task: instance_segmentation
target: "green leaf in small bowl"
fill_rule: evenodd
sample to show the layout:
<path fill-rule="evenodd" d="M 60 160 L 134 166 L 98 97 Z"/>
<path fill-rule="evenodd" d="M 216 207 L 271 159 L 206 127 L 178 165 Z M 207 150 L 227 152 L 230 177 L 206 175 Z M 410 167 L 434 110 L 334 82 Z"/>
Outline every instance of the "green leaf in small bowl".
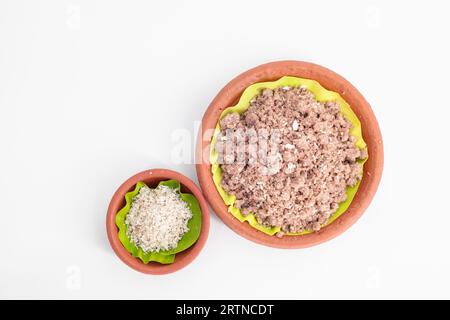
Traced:
<path fill-rule="evenodd" d="M 119 229 L 118 235 L 119 239 L 126 250 L 146 264 L 152 261 L 164 264 L 170 264 L 174 262 L 176 253 L 182 252 L 190 247 L 198 240 L 201 229 L 201 210 L 197 199 L 191 194 L 185 193 L 181 193 L 180 184 L 177 180 L 168 180 L 166 181 L 161 181 L 158 186 L 161 185 L 174 189 L 180 195 L 181 199 L 187 203 L 192 214 L 192 218 L 188 222 L 188 226 L 189 230 L 183 236 L 178 243 L 177 247 L 170 250 L 155 252 L 144 252 L 141 248 L 136 246 L 127 236 L 127 226 L 125 223 L 126 216 L 130 210 L 132 202 L 134 198 L 145 184 L 144 182 L 138 182 L 134 190 L 129 192 L 125 195 L 126 205 L 116 214 L 116 224 Z"/>

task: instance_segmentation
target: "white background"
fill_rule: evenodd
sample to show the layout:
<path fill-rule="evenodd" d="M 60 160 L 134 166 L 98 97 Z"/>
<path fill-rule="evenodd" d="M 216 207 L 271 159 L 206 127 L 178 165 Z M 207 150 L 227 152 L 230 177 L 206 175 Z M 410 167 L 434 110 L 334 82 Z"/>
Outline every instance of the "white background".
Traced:
<path fill-rule="evenodd" d="M 450 230 L 448 150 L 450 48 L 448 38 L 450 1 L 92 1 L 2 1 L 0 8 L 0 298 L 144 298 L 149 299 L 186 298 L 450 298 Z M 208 242 L 199 257 L 185 269 L 167 276 L 149 276 L 135 272 L 120 261 L 110 248 L 105 231 L 106 210 L 113 192 L 128 177 L 144 169 L 162 167 L 178 170 L 196 181 L 195 166 L 175 164 L 171 156 L 173 131 L 184 129 L 192 133 L 212 98 L 233 76 L 262 63 L 284 59 L 306 60 L 326 66 L 350 80 L 370 102 L 381 126 L 385 145 L 385 171 L 377 195 L 364 215 L 350 230 L 326 244 L 303 250 L 278 250 L 257 245 L 238 236 L 213 215 Z"/>

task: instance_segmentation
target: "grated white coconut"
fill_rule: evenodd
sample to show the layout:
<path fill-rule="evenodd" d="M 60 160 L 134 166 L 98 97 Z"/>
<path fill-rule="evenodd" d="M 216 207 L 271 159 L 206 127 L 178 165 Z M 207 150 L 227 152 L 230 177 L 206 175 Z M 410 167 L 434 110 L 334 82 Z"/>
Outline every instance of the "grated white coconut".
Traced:
<path fill-rule="evenodd" d="M 131 242 L 138 247 L 142 248 L 144 252 L 158 252 L 162 250 L 169 250 L 177 247 L 178 243 L 182 237 L 189 229 L 187 225 L 192 216 L 192 214 L 186 202 L 183 201 L 180 196 L 175 190 L 165 186 L 159 186 L 153 190 L 147 186 L 143 186 L 133 200 L 130 210 L 126 217 L 125 222 L 127 226 L 127 235 Z"/>

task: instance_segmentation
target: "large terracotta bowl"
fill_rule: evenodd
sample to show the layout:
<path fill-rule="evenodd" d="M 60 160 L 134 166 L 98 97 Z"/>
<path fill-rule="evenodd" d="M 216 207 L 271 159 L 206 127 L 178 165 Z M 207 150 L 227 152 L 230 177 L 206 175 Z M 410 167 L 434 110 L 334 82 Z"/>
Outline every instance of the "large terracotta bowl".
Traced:
<path fill-rule="evenodd" d="M 174 272 L 186 266 L 196 258 L 204 246 L 208 236 L 210 221 L 209 211 L 207 203 L 200 190 L 190 179 L 183 175 L 174 171 L 162 169 L 155 169 L 141 172 L 133 176 L 127 180 L 117 189 L 110 202 L 107 213 L 106 225 L 108 238 L 112 248 L 118 257 L 125 263 L 132 268 L 143 273 L 159 275 Z M 202 216 L 202 223 L 200 236 L 196 243 L 188 249 L 176 254 L 175 261 L 171 264 L 162 264 L 155 262 L 150 262 L 146 265 L 138 258 L 133 257 L 123 246 L 118 237 L 118 229 L 115 222 L 116 213 L 125 205 L 125 194 L 130 191 L 134 190 L 136 183 L 142 181 L 152 188 L 156 187 L 160 181 L 169 180 L 171 179 L 179 181 L 181 185 L 181 192 L 185 193 L 189 193 L 195 196 L 199 203 Z"/>
<path fill-rule="evenodd" d="M 298 61 L 281 61 L 264 64 L 246 71 L 229 82 L 217 95 L 209 106 L 203 118 L 197 146 L 197 173 L 201 188 L 213 209 L 223 222 L 236 232 L 246 238 L 257 243 L 273 247 L 284 248 L 303 248 L 318 244 L 331 239 L 344 232 L 359 219 L 371 201 L 377 189 L 381 178 L 383 166 L 383 149 L 382 138 L 376 118 L 369 104 L 357 89 L 345 79 L 331 70 L 315 64 Z M 277 80 L 284 76 L 294 76 L 316 80 L 327 89 L 339 93 L 349 104 L 361 122 L 363 137 L 368 147 L 369 158 L 365 164 L 362 181 L 356 195 L 347 211 L 333 222 L 319 231 L 310 234 L 298 236 L 285 236 L 281 238 L 270 236 L 253 228 L 246 222 L 241 222 L 229 213 L 212 180 L 211 167 L 209 160 L 210 143 L 213 131 L 217 124 L 221 113 L 225 108 L 235 105 L 246 88 L 254 83 Z"/>

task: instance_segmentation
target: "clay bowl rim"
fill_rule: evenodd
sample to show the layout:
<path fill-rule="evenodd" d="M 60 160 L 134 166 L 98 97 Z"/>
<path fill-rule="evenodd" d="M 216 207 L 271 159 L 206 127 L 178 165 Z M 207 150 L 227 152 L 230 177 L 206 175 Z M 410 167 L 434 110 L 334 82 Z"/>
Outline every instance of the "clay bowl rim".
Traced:
<path fill-rule="evenodd" d="M 333 71 L 313 63 L 301 61 L 288 60 L 267 63 L 256 67 L 244 72 L 233 79 L 217 94 L 205 112 L 197 141 L 196 157 L 196 166 L 199 183 L 212 209 L 223 222 L 234 231 L 245 238 L 254 242 L 271 247 L 288 249 L 305 248 L 325 242 L 343 233 L 361 217 L 376 193 L 382 174 L 384 162 L 384 157 L 382 137 L 377 120 L 369 104 L 359 91 L 347 80 Z M 346 212 L 332 223 L 317 232 L 300 236 L 287 236 L 279 238 L 265 234 L 253 228 L 246 222 L 242 223 L 231 215 L 215 187 L 213 183 L 209 159 L 210 141 L 221 112 L 226 108 L 236 104 L 244 90 L 253 83 L 279 80 L 282 76 L 294 76 L 316 80 L 325 88 L 339 93 L 349 104 L 360 120 L 362 125 L 363 136 L 368 148 L 369 158 L 365 164 L 363 176 L 358 192 Z"/>
<path fill-rule="evenodd" d="M 178 172 L 166 169 L 150 169 L 138 173 L 129 178 L 117 189 L 112 198 L 109 205 L 106 218 L 106 226 L 108 239 L 111 246 L 116 255 L 127 265 L 137 271 L 147 274 L 159 275 L 168 274 L 179 270 L 185 267 L 189 264 L 197 257 L 207 241 L 210 224 L 210 217 L 208 205 L 201 191 L 191 179 Z M 123 246 L 118 237 L 118 229 L 115 223 L 115 218 L 118 211 L 124 206 L 125 202 L 124 198 L 125 194 L 133 189 L 137 182 L 142 181 L 153 187 L 160 181 L 175 179 L 180 182 L 182 188 L 182 192 L 193 194 L 197 199 L 201 208 L 202 218 L 202 226 L 199 238 L 194 245 L 182 252 L 176 254 L 174 263 L 165 265 L 154 262 L 150 262 L 146 265 L 138 258 L 133 257 Z"/>

